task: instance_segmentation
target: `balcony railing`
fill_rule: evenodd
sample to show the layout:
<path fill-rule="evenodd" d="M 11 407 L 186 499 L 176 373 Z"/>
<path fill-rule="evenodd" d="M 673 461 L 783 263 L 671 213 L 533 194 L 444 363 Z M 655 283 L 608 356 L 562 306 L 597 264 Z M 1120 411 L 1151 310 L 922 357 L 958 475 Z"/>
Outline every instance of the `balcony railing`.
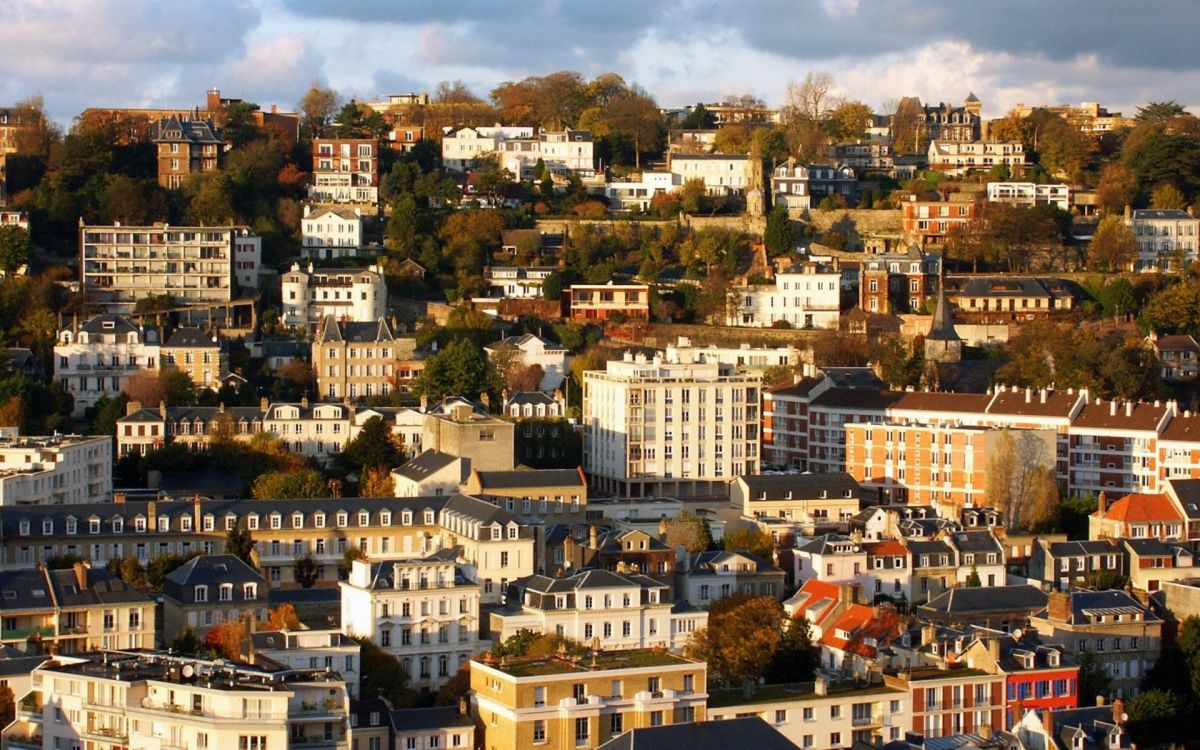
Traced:
<path fill-rule="evenodd" d="M 55 634 L 55 630 L 53 626 L 5 629 L 0 632 L 0 640 L 10 640 L 27 639 L 35 635 L 44 638 L 52 638 Z"/>

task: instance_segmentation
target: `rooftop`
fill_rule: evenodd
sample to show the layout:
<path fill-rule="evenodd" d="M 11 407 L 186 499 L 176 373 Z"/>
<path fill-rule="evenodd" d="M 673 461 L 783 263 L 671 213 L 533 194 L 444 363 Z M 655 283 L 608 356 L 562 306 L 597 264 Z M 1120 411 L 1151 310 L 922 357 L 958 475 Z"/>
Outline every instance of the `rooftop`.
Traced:
<path fill-rule="evenodd" d="M 498 670 L 518 679 L 531 677 L 564 675 L 600 671 L 691 665 L 698 665 L 702 663 L 669 652 L 651 649 L 602 652 L 578 658 L 555 655 L 544 657 L 530 657 L 505 660 L 490 664 L 481 657 L 476 662 Z"/>

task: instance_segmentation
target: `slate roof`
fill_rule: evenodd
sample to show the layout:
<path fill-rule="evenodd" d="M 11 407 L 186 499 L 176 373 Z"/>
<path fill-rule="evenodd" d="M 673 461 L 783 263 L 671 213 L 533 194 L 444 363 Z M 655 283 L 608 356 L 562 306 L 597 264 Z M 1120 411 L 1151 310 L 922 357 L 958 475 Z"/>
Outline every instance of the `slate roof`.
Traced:
<path fill-rule="evenodd" d="M 455 456 L 430 449 L 428 449 L 394 470 L 394 473 L 417 482 L 424 480 L 431 475 L 448 467 L 456 462 L 463 461 L 460 457 Z"/>
<path fill-rule="evenodd" d="M 1069 623 L 1088 623 L 1086 612 L 1096 610 L 1119 610 L 1123 612 L 1141 611 L 1144 622 L 1157 622 L 1161 619 L 1126 592 L 1120 590 L 1094 591 L 1076 590 L 1068 593 L 1070 606 Z"/>
<path fill-rule="evenodd" d="M 39 666 L 52 657 L 45 655 L 29 654 L 9 645 L 2 645 L 0 649 L 0 677 L 9 677 L 26 676 Z"/>
<path fill-rule="evenodd" d="M 673 724 L 666 726 L 634 728 L 599 746 L 599 750 L 678 750 L 683 747 L 692 750 L 727 750 L 731 748 L 754 748 L 758 750 L 795 750 L 795 746 L 779 732 L 758 716 L 716 721 Z"/>
<path fill-rule="evenodd" d="M 44 610 L 54 608 L 54 603 L 45 571 L 35 568 L 0 571 L 0 611 L 10 613 L 21 610 Z"/>
<path fill-rule="evenodd" d="M 1086 556 L 1096 554 L 1110 554 L 1118 551 L 1116 544 L 1113 540 L 1078 540 L 1072 541 L 1050 542 L 1049 549 L 1051 555 L 1058 557 Z"/>
<path fill-rule="evenodd" d="M 376 343 L 381 342 L 390 342 L 396 340 L 384 318 L 369 322 L 339 322 L 332 316 L 326 315 L 322 321 L 314 342 Z"/>
<path fill-rule="evenodd" d="M 146 595 L 134 589 L 102 567 L 87 569 L 86 587 L 81 589 L 74 570 L 70 568 L 48 571 L 48 577 L 59 605 L 63 607 L 84 606 L 107 604 L 147 603 L 149 599 Z"/>
<path fill-rule="evenodd" d="M 540 593 L 562 593 L 588 589 L 625 587 L 636 586 L 642 588 L 666 588 L 665 584 L 640 574 L 621 574 L 601 569 L 590 568 L 579 570 L 565 577 L 553 578 L 541 575 L 529 576 L 517 582 L 519 587 Z"/>
<path fill-rule="evenodd" d="M 258 583 L 265 586 L 266 582 L 263 576 L 235 555 L 218 554 L 216 555 L 201 555 L 193 558 L 166 576 L 166 581 L 180 586 L 217 585 L 224 583 Z"/>
<path fill-rule="evenodd" d="M 528 405 L 535 406 L 539 405 L 550 406 L 556 406 L 556 401 L 552 396 L 542 391 L 520 391 L 509 395 L 504 404 L 504 408 L 506 412 L 511 405 L 516 405 L 523 406 Z"/>
<path fill-rule="evenodd" d="M 1132 218 L 1135 220 L 1193 220 L 1194 218 L 1185 211 L 1178 209 L 1137 209 L 1132 212 Z"/>
<path fill-rule="evenodd" d="M 926 336 L 926 340 L 949 341 L 962 341 L 955 330 L 952 316 L 945 298 L 944 286 L 939 286 L 933 318 L 929 332 Z"/>
<path fill-rule="evenodd" d="M 171 335 L 163 346 L 169 348 L 219 348 L 220 344 L 198 327 L 181 327 Z"/>
<path fill-rule="evenodd" d="M 919 609 L 947 615 L 1019 611 L 1027 611 L 1033 613 L 1044 609 L 1048 600 L 1047 594 L 1034 586 L 1026 585 L 1008 585 L 991 587 L 960 587 L 952 588 L 933 598 Z"/>
<path fill-rule="evenodd" d="M 215 128 L 212 122 L 207 120 L 193 120 L 171 115 L 153 124 L 151 132 L 151 139 L 156 142 L 187 142 L 195 144 L 210 144 L 223 145 L 220 135 L 220 130 Z"/>
<path fill-rule="evenodd" d="M 581 468 L 575 469 L 534 469 L 503 471 L 473 471 L 483 491 L 491 489 L 511 489 L 527 487 L 564 486 L 582 487 L 587 485 Z"/>
<path fill-rule="evenodd" d="M 489 350 L 495 350 L 509 348 L 522 348 L 526 345 L 536 342 L 540 342 L 541 346 L 548 351 L 566 351 L 563 347 L 530 333 L 520 335 L 506 337 L 492 344 L 490 344 L 485 348 Z"/>
<path fill-rule="evenodd" d="M 399 709 L 390 711 L 391 726 L 396 733 L 405 732 L 422 731 L 443 728 L 465 728 L 474 726 L 474 721 L 470 716 L 459 712 L 458 705 L 426 708 Z"/>
<path fill-rule="evenodd" d="M 1200 520 L 1200 479 L 1174 479 L 1169 481 L 1169 486 L 1178 499 L 1186 517 L 1190 520 Z"/>
<path fill-rule="evenodd" d="M 780 385 L 767 389 L 767 392 L 774 395 L 787 396 L 806 396 L 819 384 L 823 382 L 823 378 L 809 377 L 805 377 L 795 383 L 784 385 Z"/>
<path fill-rule="evenodd" d="M 833 544 L 847 544 L 854 545 L 851 554 L 859 554 L 864 552 L 862 545 L 854 542 L 850 537 L 838 534 L 825 534 L 816 537 L 810 541 L 796 548 L 799 551 L 811 554 L 827 555 L 836 553 Z"/>
<path fill-rule="evenodd" d="M 992 552 L 1001 553 L 1003 549 L 999 542 L 990 530 L 975 530 L 973 531 L 959 531 L 952 533 L 951 538 L 954 546 L 962 553 L 969 553 Z"/>
<path fill-rule="evenodd" d="M 768 500 L 779 500 L 786 491 L 792 491 L 792 499 L 801 500 L 820 498 L 820 491 L 825 491 L 828 498 L 856 498 L 861 495 L 862 489 L 858 482 L 849 474 L 844 472 L 822 473 L 801 473 L 743 475 L 738 480 L 746 484 L 751 494 L 750 501 L 758 501 L 758 492 L 766 492 Z"/>
<path fill-rule="evenodd" d="M 740 557 L 751 561 L 755 567 L 755 572 L 760 573 L 778 571 L 783 571 L 772 563 L 752 553 L 743 550 L 731 551 L 718 550 L 701 552 L 691 556 L 688 575 L 707 574 L 714 574 L 722 563 L 736 560 Z"/>
<path fill-rule="evenodd" d="M 94 316 L 75 328 L 75 330 L 84 331 L 90 334 L 101 334 L 140 332 L 141 329 L 124 316 L 112 314 L 104 314 Z"/>

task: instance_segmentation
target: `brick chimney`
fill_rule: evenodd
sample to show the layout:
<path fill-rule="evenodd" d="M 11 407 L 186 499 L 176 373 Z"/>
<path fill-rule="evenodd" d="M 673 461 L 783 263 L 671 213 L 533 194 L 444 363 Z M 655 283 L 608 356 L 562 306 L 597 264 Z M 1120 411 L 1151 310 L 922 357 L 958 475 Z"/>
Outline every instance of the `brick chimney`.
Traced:
<path fill-rule="evenodd" d="M 594 523 L 589 525 L 589 548 L 593 550 L 598 549 L 598 530 L 597 525 Z"/>
<path fill-rule="evenodd" d="M 1097 511 L 1100 516 L 1106 515 L 1108 507 L 1108 499 L 1107 492 L 1102 489 L 1098 495 L 1098 509 Z"/>
<path fill-rule="evenodd" d="M 157 527 L 157 505 L 156 501 L 152 500 L 147 502 L 147 531 L 154 532 Z"/>
<path fill-rule="evenodd" d="M 88 588 L 88 571 L 90 567 L 89 563 L 85 561 L 76 561 L 73 566 L 73 571 L 75 575 L 78 589 L 82 592 Z"/>
<path fill-rule="evenodd" d="M 1071 598 L 1069 592 L 1053 591 L 1048 594 L 1047 613 L 1049 619 L 1056 621 L 1066 621 L 1070 619 L 1070 606 Z"/>
<path fill-rule="evenodd" d="M 132 401 L 127 402 L 126 412 L 126 416 L 132 415 L 141 410 L 142 406 L 141 401 L 130 400 Z"/>
<path fill-rule="evenodd" d="M 1113 723 L 1119 726 L 1123 726 L 1126 714 L 1125 709 L 1125 703 L 1122 698 L 1118 697 L 1112 702 L 1112 719 Z"/>

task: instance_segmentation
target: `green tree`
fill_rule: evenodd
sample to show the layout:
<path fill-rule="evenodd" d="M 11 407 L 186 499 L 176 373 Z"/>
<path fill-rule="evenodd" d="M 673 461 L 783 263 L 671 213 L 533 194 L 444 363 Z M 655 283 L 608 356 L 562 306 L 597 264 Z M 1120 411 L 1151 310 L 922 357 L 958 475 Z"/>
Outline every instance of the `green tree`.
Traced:
<path fill-rule="evenodd" d="M 831 136 L 837 141 L 849 141 L 863 138 L 866 132 L 866 128 L 873 113 L 869 106 L 859 101 L 848 100 L 842 102 L 829 113 L 828 122 L 828 128 Z"/>
<path fill-rule="evenodd" d="M 356 637 L 361 648 L 360 655 L 361 672 L 360 691 L 363 698 L 381 697 L 397 705 L 404 705 L 411 699 L 406 686 L 410 677 L 396 657 L 382 649 L 367 637 Z"/>
<path fill-rule="evenodd" d="M 543 299 L 550 301 L 560 301 L 562 297 L 563 287 L 563 283 L 562 276 L 556 272 L 547 276 L 543 281 L 541 289 Z"/>
<path fill-rule="evenodd" d="M 1164 690 L 1149 690 L 1140 693 L 1129 700 L 1126 712 L 1129 716 L 1128 729 L 1131 739 L 1140 747 L 1163 746 L 1194 739 L 1195 731 L 1190 720 L 1191 712 L 1183 697 Z"/>
<path fill-rule="evenodd" d="M 125 393 L 118 393 L 115 397 L 103 396 L 91 407 L 86 411 L 85 418 L 89 425 L 89 434 L 96 435 L 116 435 L 116 421 L 126 415 L 129 398 Z"/>
<path fill-rule="evenodd" d="M 820 661 L 820 650 L 813 644 L 810 624 L 803 616 L 786 622 L 781 642 L 765 675 L 766 682 L 774 684 L 804 682 L 811 681 Z"/>
<path fill-rule="evenodd" d="M 315 558 L 310 554 L 294 559 L 293 572 L 295 581 L 300 584 L 303 589 L 312 588 L 320 578 L 321 574 L 321 567 Z"/>
<path fill-rule="evenodd" d="M 301 127 L 306 138 L 310 140 L 321 135 L 330 122 L 333 115 L 337 110 L 339 97 L 334 89 L 322 87 L 320 80 L 313 79 L 309 89 L 301 99 L 298 106 L 302 116 Z"/>
<path fill-rule="evenodd" d="M 242 560 L 248 565 L 254 566 L 251 554 L 255 547 L 255 541 L 248 526 L 236 525 L 227 530 L 224 550 L 226 554 L 234 555 Z"/>
<path fill-rule="evenodd" d="M 31 247 L 29 231 L 23 227 L 15 225 L 0 226 L 0 269 L 10 273 L 29 262 Z"/>
<path fill-rule="evenodd" d="M 1120 271 L 1130 269 L 1137 258 L 1137 248 L 1136 239 L 1122 217 L 1114 214 L 1103 218 L 1097 228 L 1088 249 L 1089 265 L 1094 269 L 1106 271 Z"/>
<path fill-rule="evenodd" d="M 161 554 L 151 559 L 146 567 L 146 587 L 152 591 L 161 591 L 168 575 L 196 555 L 168 554 Z"/>
<path fill-rule="evenodd" d="M 1166 287 L 1152 296 L 1143 308 L 1140 318 L 1143 327 L 1161 334 L 1191 333 L 1200 327 L 1200 284 L 1192 279 L 1178 281 Z"/>
<path fill-rule="evenodd" d="M 357 435 L 347 443 L 343 451 L 343 456 L 359 468 L 393 467 L 401 462 L 401 452 L 387 422 L 381 416 L 372 416 L 364 422 Z"/>
<path fill-rule="evenodd" d="M 278 471 L 261 474 L 253 483 L 251 490 L 252 497 L 256 499 L 276 499 L 321 498 L 329 497 L 330 492 L 327 484 L 319 471 L 308 469 L 297 471 Z"/>
<path fill-rule="evenodd" d="M 1136 120 L 1141 123 L 1164 123 L 1182 115 L 1187 115 L 1187 110 L 1174 99 L 1162 102 L 1150 102 L 1146 105 L 1137 108 Z"/>
<path fill-rule="evenodd" d="M 764 234 L 764 243 L 769 256 L 773 258 L 788 253 L 792 250 L 793 234 L 787 207 L 784 203 L 779 203 L 773 207 L 768 215 L 766 227 Z"/>
<path fill-rule="evenodd" d="M 407 257 L 412 257 L 416 254 L 418 229 L 420 214 L 414 196 L 410 193 L 404 193 L 393 203 L 392 214 L 388 221 L 386 232 L 386 239 L 388 248 Z"/>
<path fill-rule="evenodd" d="M 742 686 L 747 693 L 752 693 L 755 682 L 767 673 L 783 640 L 784 615 L 782 605 L 771 596 L 751 596 L 744 593 L 716 600 L 709 609 L 708 626 L 694 633 L 690 645 L 691 650 L 699 657 L 707 661 L 711 678 L 735 686 Z"/>
<path fill-rule="evenodd" d="M 427 361 L 425 369 L 414 384 L 414 390 L 435 400 L 450 396 L 473 398 L 488 389 L 488 368 L 487 357 L 479 345 L 466 339 L 457 339 Z"/>
<path fill-rule="evenodd" d="M 1078 654 L 1077 663 L 1079 667 L 1078 690 L 1082 702 L 1091 703 L 1094 698 L 1100 696 L 1106 696 L 1110 695 L 1112 678 L 1093 652 L 1089 651 Z"/>
<path fill-rule="evenodd" d="M 176 637 L 172 642 L 170 648 L 173 653 L 185 656 L 199 656 L 205 652 L 205 647 L 203 642 L 196 634 L 190 626 L 186 626 Z"/>
<path fill-rule="evenodd" d="M 687 115 L 680 123 L 680 128 L 691 130 L 695 130 L 712 129 L 716 124 L 716 118 L 715 114 L 706 109 L 702 103 L 699 103 L 690 109 Z"/>
<path fill-rule="evenodd" d="M 975 565 L 972 565 L 971 570 L 964 582 L 965 587 L 972 588 L 978 588 L 982 586 L 982 581 Z"/>

